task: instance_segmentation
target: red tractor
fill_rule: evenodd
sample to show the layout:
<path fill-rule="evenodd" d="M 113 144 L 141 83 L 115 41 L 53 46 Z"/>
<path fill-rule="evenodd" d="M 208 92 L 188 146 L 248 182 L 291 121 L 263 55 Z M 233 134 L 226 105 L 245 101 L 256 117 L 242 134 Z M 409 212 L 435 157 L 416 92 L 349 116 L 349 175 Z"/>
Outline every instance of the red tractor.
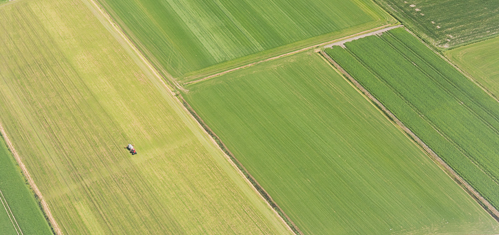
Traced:
<path fill-rule="evenodd" d="M 134 155 L 137 154 L 136 150 L 134 148 L 130 143 L 127 147 L 127 148 L 130 152 L 133 156 Z"/>

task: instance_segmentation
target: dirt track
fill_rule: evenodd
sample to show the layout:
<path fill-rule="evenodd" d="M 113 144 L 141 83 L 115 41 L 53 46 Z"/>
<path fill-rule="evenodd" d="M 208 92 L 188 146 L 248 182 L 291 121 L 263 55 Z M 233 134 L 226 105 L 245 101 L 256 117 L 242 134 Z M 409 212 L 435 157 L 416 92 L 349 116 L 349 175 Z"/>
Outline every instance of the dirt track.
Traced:
<path fill-rule="evenodd" d="M 380 34 L 389 30 L 401 27 L 403 27 L 403 25 L 397 25 L 395 26 L 394 26 L 382 29 L 372 32 L 367 33 L 357 36 L 340 41 L 326 45 L 324 48 L 330 48 L 336 45 L 337 46 L 339 46 L 344 47 L 344 43 L 349 42 L 362 38 L 369 36 Z"/>
<path fill-rule="evenodd" d="M 44 199 L 40 191 L 31 177 L 27 169 L 23 163 L 21 158 L 15 149 L 12 143 L 8 137 L 1 123 L 0 124 L 0 132 L 4 139 L 9 149 L 12 153 L 17 163 L 21 169 L 23 174 L 31 187 L 39 199 L 43 210 L 46 216 L 48 217 L 50 224 L 57 235 L 63 234 L 62 231 L 58 225 L 51 212 L 48 205 Z"/>
<path fill-rule="evenodd" d="M 193 81 L 187 82 L 182 85 L 192 84 L 200 82 L 216 77 L 235 71 L 241 69 L 253 66 L 261 63 L 278 59 L 282 57 L 288 56 L 308 50 L 318 47 L 322 46 L 327 47 L 330 45 L 335 45 L 336 43 L 345 42 L 372 35 L 387 31 L 397 27 L 401 27 L 404 25 L 399 25 L 390 27 L 386 27 L 387 25 L 373 29 L 380 29 L 372 32 L 371 33 L 372 29 L 355 34 L 351 35 L 338 39 L 332 40 L 335 41 L 343 39 L 345 40 L 333 43 L 331 41 L 310 46 L 294 51 L 283 54 L 273 57 L 245 65 L 218 73 Z M 350 38 L 352 36 L 356 37 Z"/>

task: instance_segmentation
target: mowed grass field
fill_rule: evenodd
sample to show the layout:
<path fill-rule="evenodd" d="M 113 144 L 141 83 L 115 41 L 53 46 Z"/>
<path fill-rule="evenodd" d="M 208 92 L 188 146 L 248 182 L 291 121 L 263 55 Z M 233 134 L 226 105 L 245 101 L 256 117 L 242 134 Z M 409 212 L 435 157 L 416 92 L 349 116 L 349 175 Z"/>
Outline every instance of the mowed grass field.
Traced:
<path fill-rule="evenodd" d="M 62 1 L 50 0 L 24 0 L 0 8 L 0 111 L 0 119 L 16 149 L 37 184 L 64 234 L 277 234 L 288 233 L 287 229 L 277 216 L 236 170 L 208 136 L 159 80 L 148 72 L 129 48 L 122 46 L 91 12 L 90 3 L 77 0 Z M 134 144 L 139 154 L 133 156 L 124 148 L 129 143 Z"/>
<path fill-rule="evenodd" d="M 305 234 L 335 234 L 438 233 L 483 234 L 497 232 L 498 224 L 494 220 L 376 108 L 358 92 L 316 53 L 307 52 L 261 64 L 185 87 L 190 90 L 183 95 L 194 109 L 285 212 Z"/>
<path fill-rule="evenodd" d="M 5 235 L 16 234 L 35 234 L 46 235 L 53 234 L 38 205 L 33 193 L 29 190 L 20 170 L 17 166 L 14 159 L 0 135 L 0 221 L 0 233 Z"/>
<path fill-rule="evenodd" d="M 452 50 L 446 51 L 445 55 L 463 70 L 470 75 L 479 83 L 489 91 L 497 98 L 499 97 L 499 37 L 491 39 L 457 48 Z"/>
<path fill-rule="evenodd" d="M 99 0 L 151 58 L 175 77 L 183 81 L 201 69 L 225 62 L 289 44 L 298 43 L 282 50 L 274 51 L 274 54 L 316 44 L 340 34 L 344 36 L 383 25 L 394 21 L 375 4 L 370 0 L 269 0 L 242 0 L 238 1 L 224 0 L 205 1 L 191 0 L 174 1 L 146 0 Z M 222 70 L 239 63 L 231 62 L 223 66 L 209 69 L 216 71 Z M 257 55 L 258 61 L 266 54 Z"/>
<path fill-rule="evenodd" d="M 349 73 L 354 77 L 450 166 L 495 207 L 499 209 L 499 162 L 497 158 L 499 151 L 499 103 L 486 93 L 447 62 L 436 54 L 411 34 L 401 28 L 387 32 L 380 37 L 373 36 L 347 43 L 345 49 L 337 47 L 327 52 Z"/>
<path fill-rule="evenodd" d="M 396 0 L 374 0 L 395 16 L 424 39 L 441 49 L 456 47 L 465 44 L 493 36 L 499 34 L 499 1 L 470 0 L 442 0 L 438 1 L 426 0 L 410 0 L 406 1 Z"/>

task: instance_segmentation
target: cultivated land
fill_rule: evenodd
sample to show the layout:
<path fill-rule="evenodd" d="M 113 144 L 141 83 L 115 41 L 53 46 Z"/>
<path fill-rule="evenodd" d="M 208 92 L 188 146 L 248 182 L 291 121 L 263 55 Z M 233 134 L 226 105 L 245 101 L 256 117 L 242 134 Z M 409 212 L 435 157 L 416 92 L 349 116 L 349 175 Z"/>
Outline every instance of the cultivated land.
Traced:
<path fill-rule="evenodd" d="M 443 0 L 439 1 L 429 0 L 375 0 L 388 11 L 400 20 L 405 25 L 414 31 L 425 40 L 437 47 L 442 48 L 451 48 L 493 36 L 499 34 L 499 1 L 469 0 Z"/>
<path fill-rule="evenodd" d="M 4 141 L 0 137 L 0 228 L 1 234 L 38 234 L 42 235 L 47 234 L 52 234 L 51 230 L 40 209 L 34 197 L 32 192 L 28 189 L 24 179 L 19 168 L 15 165 L 15 161 L 5 145 Z"/>
<path fill-rule="evenodd" d="M 473 77 L 473 79 L 479 83 L 489 91 L 497 98 L 499 98 L 499 37 L 488 40 L 450 50 L 445 52 L 445 55 L 467 73 Z"/>
<path fill-rule="evenodd" d="M 158 79 L 148 72 L 129 48 L 121 46 L 81 1 L 25 0 L 0 7 L 0 111 L 0 119 L 9 137 L 49 206 L 63 234 L 226 234 L 230 233 L 249 234 L 277 234 L 289 232 L 279 218 L 228 161 L 224 155 Z M 131 156 L 125 148 L 129 142 L 137 147 L 138 155 Z"/>
<path fill-rule="evenodd" d="M 347 49 L 337 47 L 326 52 L 373 95 L 380 101 L 463 178 L 496 208 L 499 208 L 499 164 L 497 160 L 499 141 L 499 104 L 490 96 L 443 59 L 437 55 L 416 38 L 403 29 L 396 29 L 384 34 L 380 37 L 372 36 L 345 44 Z"/>
<path fill-rule="evenodd" d="M 182 81 L 194 80 L 199 73 L 208 74 L 268 57 L 330 40 L 336 37 L 345 36 L 394 22 L 381 8 L 369 0 L 312 0 L 243 0 L 239 1 L 223 0 L 208 1 L 188 0 L 177 1 L 141 0 L 99 0 L 103 5 L 125 29 L 146 54 L 168 73 Z"/>
<path fill-rule="evenodd" d="M 260 64 L 186 87 L 189 91 L 183 95 L 194 109 L 212 129 L 299 228 L 306 234 L 334 234 L 433 233 L 474 233 L 483 234 L 497 232 L 498 224 L 413 143 L 367 100 L 361 95 L 316 53 L 307 52 Z"/>

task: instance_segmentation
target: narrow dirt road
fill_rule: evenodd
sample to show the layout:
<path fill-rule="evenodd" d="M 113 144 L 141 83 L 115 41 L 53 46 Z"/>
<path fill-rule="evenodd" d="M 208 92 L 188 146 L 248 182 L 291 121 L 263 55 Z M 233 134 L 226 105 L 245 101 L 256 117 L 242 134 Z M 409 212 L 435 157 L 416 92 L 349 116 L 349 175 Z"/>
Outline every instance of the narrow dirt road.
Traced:
<path fill-rule="evenodd" d="M 39 199 L 43 210 L 45 214 L 48 218 L 51 225 L 57 235 L 63 235 L 62 231 L 53 216 L 47 203 L 44 199 L 41 192 L 38 188 L 31 176 L 26 167 L 23 163 L 21 158 L 14 147 L 3 127 L 0 122 L 0 132 L 4 139 L 8 147 L 12 153 L 17 163 L 21 169 L 23 174 L 31 187 Z"/>
<path fill-rule="evenodd" d="M 349 42 L 362 38 L 369 36 L 381 34 L 384 32 L 391 30 L 396 28 L 403 27 L 403 25 L 397 25 L 395 26 L 394 26 L 382 29 L 372 32 L 367 33 L 353 37 L 340 41 L 326 45 L 324 48 L 331 48 L 334 46 L 339 46 L 344 47 L 344 43 Z"/>
<path fill-rule="evenodd" d="M 194 84 L 216 77 L 238 70 L 253 66 L 261 63 L 278 59 L 283 57 L 292 55 L 321 46 L 327 47 L 330 45 L 334 45 L 340 42 L 345 42 L 351 39 L 353 35 L 352 41 L 353 40 L 371 35 L 377 34 L 383 32 L 393 29 L 394 28 L 401 27 L 404 25 L 399 25 L 390 27 L 386 27 L 389 25 L 385 25 L 377 28 L 372 29 L 355 34 L 345 37 L 331 41 L 310 46 L 294 51 L 286 53 L 273 57 L 245 65 L 231 69 L 218 73 L 211 75 L 205 77 L 197 80 L 184 83 L 182 84 L 185 85 Z M 371 31 L 375 29 L 377 31 Z M 335 42 L 339 40 L 343 41 Z"/>

